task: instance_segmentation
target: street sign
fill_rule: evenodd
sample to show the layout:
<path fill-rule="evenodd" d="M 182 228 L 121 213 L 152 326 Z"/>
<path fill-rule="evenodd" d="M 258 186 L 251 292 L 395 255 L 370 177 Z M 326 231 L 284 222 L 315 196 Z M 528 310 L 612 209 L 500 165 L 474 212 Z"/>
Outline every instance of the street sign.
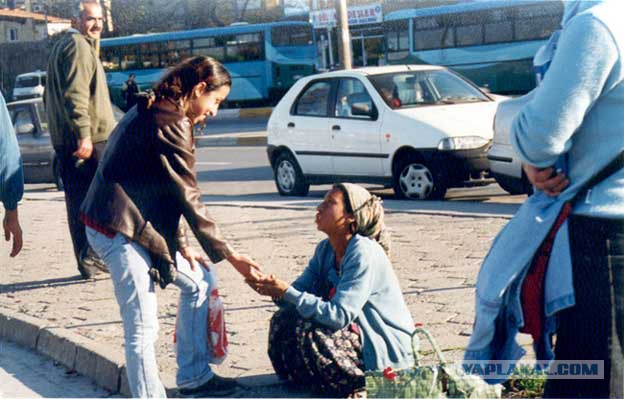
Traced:
<path fill-rule="evenodd" d="M 370 4 L 368 5 L 348 7 L 348 18 L 350 26 L 374 23 L 381 23 L 383 19 L 382 7 L 381 4 Z M 336 27 L 336 10 L 332 8 L 328 9 L 324 9 L 310 12 L 310 22 L 313 24 L 314 28 L 321 28 Z"/>

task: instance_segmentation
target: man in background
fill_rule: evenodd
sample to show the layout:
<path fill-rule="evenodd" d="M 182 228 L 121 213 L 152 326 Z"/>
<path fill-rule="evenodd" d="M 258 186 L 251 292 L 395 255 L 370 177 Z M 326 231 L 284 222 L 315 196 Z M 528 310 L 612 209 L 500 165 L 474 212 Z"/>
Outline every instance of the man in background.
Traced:
<path fill-rule="evenodd" d="M 130 73 L 128 80 L 124 84 L 122 90 L 122 95 L 125 101 L 126 105 L 124 111 L 126 112 L 132 108 L 136 104 L 137 100 L 137 96 L 139 92 L 139 88 L 135 80 L 135 73 Z"/>
<path fill-rule="evenodd" d="M 103 26 L 103 12 L 98 0 L 83 0 L 78 3 L 72 18 L 72 28 L 65 32 L 52 48 L 47 69 L 48 82 L 45 93 L 52 143 L 59 159 L 64 186 L 69 228 L 79 271 L 83 278 L 92 278 L 98 270 L 105 270 L 104 264 L 90 248 L 86 239 L 85 227 L 79 220 L 79 210 L 92 180 L 109 135 L 115 123 L 104 71 L 99 58 L 99 41 Z"/>

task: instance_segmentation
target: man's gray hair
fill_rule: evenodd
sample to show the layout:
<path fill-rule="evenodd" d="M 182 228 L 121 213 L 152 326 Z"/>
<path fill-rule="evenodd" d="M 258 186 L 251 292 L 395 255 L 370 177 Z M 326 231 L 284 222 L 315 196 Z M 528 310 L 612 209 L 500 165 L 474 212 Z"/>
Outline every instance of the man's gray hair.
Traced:
<path fill-rule="evenodd" d="M 86 4 L 93 4 L 97 5 L 101 7 L 101 4 L 99 0 L 76 0 L 73 2 L 72 13 L 72 17 L 78 19 L 80 19 L 84 10 Z"/>

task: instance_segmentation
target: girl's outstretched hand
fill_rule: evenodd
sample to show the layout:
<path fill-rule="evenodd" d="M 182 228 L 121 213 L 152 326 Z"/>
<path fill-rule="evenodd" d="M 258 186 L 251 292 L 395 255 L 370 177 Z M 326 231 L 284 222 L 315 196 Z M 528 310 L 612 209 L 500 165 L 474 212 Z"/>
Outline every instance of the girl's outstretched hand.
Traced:
<path fill-rule="evenodd" d="M 260 267 L 257 263 L 247 256 L 235 253 L 226 258 L 243 277 L 247 280 L 255 281 L 260 279 L 263 275 Z"/>

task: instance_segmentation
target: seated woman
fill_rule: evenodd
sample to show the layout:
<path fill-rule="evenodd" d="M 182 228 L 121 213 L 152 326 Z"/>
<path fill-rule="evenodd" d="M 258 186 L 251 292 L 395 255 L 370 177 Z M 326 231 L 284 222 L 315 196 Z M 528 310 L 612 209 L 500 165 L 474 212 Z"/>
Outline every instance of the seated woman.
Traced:
<path fill-rule="evenodd" d="M 319 230 L 327 234 L 328 238 L 320 243 L 303 274 L 290 285 L 272 275 L 249 283 L 258 293 L 275 298 L 281 309 L 276 312 L 271 321 L 269 337 L 269 355 L 277 374 L 295 384 L 320 388 L 322 395 L 352 396 L 364 390 L 364 370 L 383 370 L 388 367 L 398 369 L 412 366 L 414 361 L 411 346 L 411 335 L 414 329 L 414 323 L 404 300 L 399 283 L 386 253 L 389 244 L 383 223 L 383 210 L 380 199 L 358 185 L 345 183 L 335 185 L 326 195 L 323 202 L 317 208 L 316 223 Z"/>

